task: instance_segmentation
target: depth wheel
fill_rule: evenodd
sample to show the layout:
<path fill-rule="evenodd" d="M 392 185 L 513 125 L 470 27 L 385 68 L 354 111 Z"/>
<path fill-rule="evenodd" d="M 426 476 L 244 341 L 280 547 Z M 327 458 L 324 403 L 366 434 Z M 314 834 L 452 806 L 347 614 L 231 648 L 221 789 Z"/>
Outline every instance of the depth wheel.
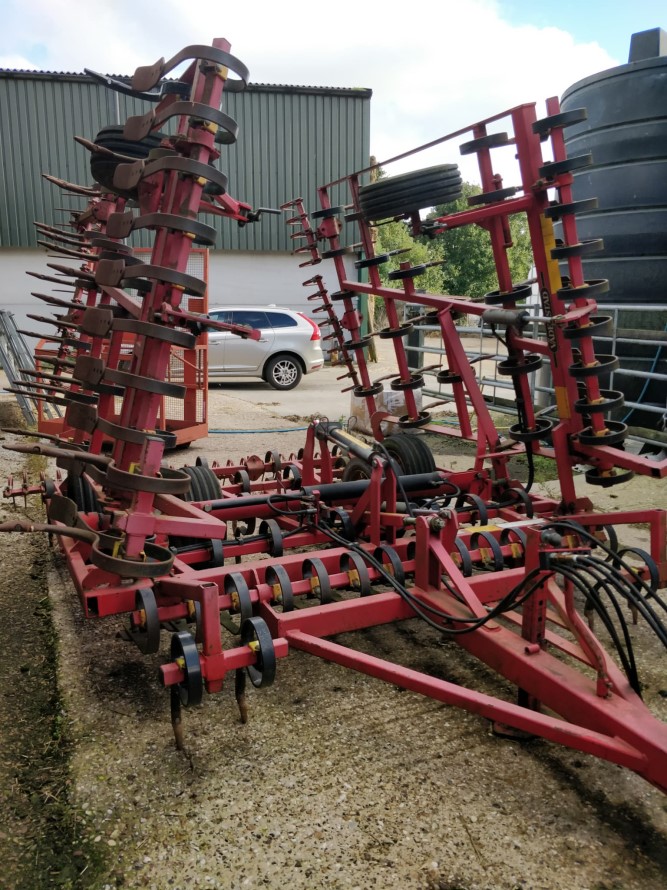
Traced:
<path fill-rule="evenodd" d="M 372 592 L 370 577 L 367 566 L 363 558 L 356 552 L 351 551 L 341 554 L 340 563 L 340 570 L 348 576 L 349 587 L 353 590 L 358 592 L 361 597 L 370 595 Z"/>
<path fill-rule="evenodd" d="M 274 644 L 266 622 L 261 617 L 252 617 L 243 622 L 241 629 L 241 643 L 251 648 L 255 654 L 256 658 L 255 664 L 247 666 L 246 670 L 253 686 L 257 688 L 264 688 L 269 686 L 274 682 L 276 669 L 276 660 Z"/>
<path fill-rule="evenodd" d="M 290 578 L 284 566 L 277 564 L 268 568 L 265 575 L 265 583 L 269 585 L 272 589 L 272 598 L 271 602 L 274 607 L 279 607 L 281 612 L 287 612 L 294 609 L 294 605 L 293 590 Z"/>
<path fill-rule="evenodd" d="M 302 567 L 302 577 L 310 582 L 311 593 L 306 596 L 318 598 L 321 604 L 327 604 L 333 601 L 333 594 L 327 570 L 322 560 L 316 557 L 304 560 Z"/>
<path fill-rule="evenodd" d="M 139 588 L 135 595 L 135 613 L 131 616 L 129 632 L 132 641 L 142 654 L 153 654 L 159 652 L 160 642 L 160 633 L 161 629 L 158 609 L 154 593 L 151 588 Z M 138 612 L 138 619 L 134 618 Z"/>
<path fill-rule="evenodd" d="M 342 476 L 342 481 L 347 482 L 352 481 L 367 480 L 371 478 L 371 468 L 365 460 L 356 457 L 349 460 L 345 466 Z"/>
<path fill-rule="evenodd" d="M 243 576 L 239 573 L 233 572 L 224 577 L 224 590 L 226 595 L 230 596 L 232 602 L 231 606 L 227 612 L 221 612 L 220 622 L 227 630 L 236 635 L 240 634 L 243 623 L 252 616 L 252 602 L 248 586 Z M 238 620 L 234 621 L 233 615 L 239 615 Z"/>
<path fill-rule="evenodd" d="M 171 659 L 177 662 L 184 674 L 184 680 L 177 685 L 178 695 L 181 704 L 185 707 L 195 706 L 201 703 L 203 692 L 203 681 L 199 654 L 194 640 L 191 634 L 185 630 L 172 634 L 170 648 Z"/>

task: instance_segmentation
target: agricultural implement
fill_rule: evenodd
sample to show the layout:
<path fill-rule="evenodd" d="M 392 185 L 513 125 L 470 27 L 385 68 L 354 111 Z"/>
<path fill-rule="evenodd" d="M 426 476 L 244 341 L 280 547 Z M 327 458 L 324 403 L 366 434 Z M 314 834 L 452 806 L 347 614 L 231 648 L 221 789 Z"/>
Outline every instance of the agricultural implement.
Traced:
<path fill-rule="evenodd" d="M 586 481 L 604 487 L 625 483 L 634 472 L 664 479 L 667 465 L 623 449 L 627 428 L 608 417 L 624 396 L 603 387 L 615 357 L 595 354 L 594 339 L 611 324 L 596 308 L 607 282 L 583 280 L 581 258 L 601 246 L 577 237 L 576 214 L 588 208 L 571 198 L 572 170 L 590 163 L 590 157 L 565 157 L 562 129 L 586 115 L 584 109 L 561 113 L 555 98 L 547 102 L 547 117 L 537 118 L 534 104 L 521 105 L 431 143 L 477 156 L 483 192 L 462 212 L 422 220 L 419 210 L 458 197 L 462 177 L 452 163 L 367 184 L 365 169 L 318 189 L 319 205 L 310 215 L 301 197 L 285 203 L 297 255 L 309 277 L 304 282 L 342 370 L 341 380 L 367 407 L 375 435 L 368 439 L 323 418 L 312 420 L 302 450 L 286 458 L 274 450 L 240 460 L 172 468 L 162 462 L 167 440 L 157 423 L 160 397 L 184 397 L 183 386 L 166 380 L 171 346 L 189 347 L 201 329 L 225 326 L 182 306 L 184 295 L 202 295 L 206 283 L 184 271 L 193 242 L 213 243 L 215 231 L 197 218 L 211 212 L 247 225 L 261 214 L 228 195 L 226 178 L 212 163 L 236 137 L 237 124 L 220 110 L 225 90 L 242 89 L 249 75 L 223 39 L 138 69 L 129 84 L 94 74 L 104 85 L 154 103 L 146 115 L 129 119 L 113 145 L 87 144 L 100 188 L 84 196 L 93 203 L 75 222 L 76 235 L 50 232 L 85 262 L 84 270 L 58 267 L 59 276 L 72 277 L 72 298 L 44 297 L 60 311 L 54 322 L 63 334 L 48 397 L 62 401 L 71 434 L 9 447 L 56 458 L 58 478 L 4 492 L 10 497 L 39 494 L 46 504 L 46 523 L 5 522 L 3 532 L 46 532 L 57 537 L 86 616 L 126 615 L 126 638 L 146 654 L 159 652 L 164 631 L 173 628 L 160 679 L 169 690 L 177 745 L 183 746 L 182 706 L 195 706 L 232 674 L 242 720 L 247 718 L 246 682 L 260 689 L 274 682 L 278 662 L 294 648 L 487 717 L 503 734 L 536 735 L 623 765 L 667 791 L 667 729 L 643 704 L 628 618 L 643 620 L 666 646 L 665 604 L 659 592 L 667 580 L 666 511 L 655 509 L 600 514 L 576 492 L 572 467 L 587 465 Z M 382 286 L 379 269 L 392 257 L 375 253 L 374 226 L 398 217 L 415 236 L 446 237 L 450 228 L 475 224 L 488 229 L 500 286 L 482 302 L 421 292 L 415 287 L 425 267 L 403 262 L 389 276 L 397 287 Z M 514 701 L 502 700 L 355 650 L 334 636 L 410 619 L 424 621 L 502 675 L 517 689 Z M 457 332 L 458 315 L 475 315 L 491 326 L 504 350 L 498 369 L 513 384 L 518 419 L 505 436 L 499 434 Z M 441 329 L 447 365 L 410 370 L 404 343 L 416 321 L 403 322 L 397 305 L 404 300 L 424 307 L 422 318 Z M 541 302 L 541 315 L 531 317 L 523 304 L 532 286 L 512 281 L 507 257 L 510 215 L 526 214 Z M 365 352 L 374 335 L 393 343 L 397 364 L 389 386 L 405 396 L 405 415 L 390 417 L 375 405 L 385 381 L 372 379 Z M 475 442 L 474 465 L 463 472 L 437 466 L 422 432 Z M 433 375 L 458 413 L 458 427 L 435 424 L 431 405 L 419 406 L 415 394 Z M 533 462 L 537 456 L 555 460 L 561 497 L 554 499 L 531 492 Z M 544 362 L 550 366 L 556 397 L 552 409 L 535 411 L 528 379 Z M 384 301 L 388 325 L 375 333 L 364 332 L 358 301 L 363 293 Z M 493 168 L 494 150 L 510 144 L 517 156 L 518 184 L 508 188 Z M 641 523 L 650 528 L 649 550 L 619 546 L 616 528 Z M 155 233 L 150 263 L 138 259 L 124 241 L 132 231 L 148 228 Z M 119 367 L 120 343 L 129 330 L 137 343 L 128 369 Z M 525 455 L 530 477 L 525 485 L 511 476 L 510 460 Z M 353 250 L 365 281 L 348 280 L 344 258 Z M 596 620 L 611 640 L 612 657 L 590 628 Z M 184 61 L 192 64 L 176 82 L 165 77 Z M 333 268 L 335 291 L 314 269 Z M 253 329 L 233 328 L 238 337 L 257 337 Z M 543 145 L 550 144 L 553 160 L 543 160 Z M 352 226 L 356 241 L 341 243 Z M 399 432 L 383 434 L 388 419 Z"/>

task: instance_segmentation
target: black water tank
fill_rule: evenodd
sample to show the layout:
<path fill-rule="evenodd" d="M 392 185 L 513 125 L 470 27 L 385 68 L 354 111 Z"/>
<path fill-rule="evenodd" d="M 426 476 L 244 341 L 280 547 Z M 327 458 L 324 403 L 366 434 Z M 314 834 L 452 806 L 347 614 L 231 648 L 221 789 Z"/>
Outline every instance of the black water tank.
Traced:
<path fill-rule="evenodd" d="M 592 153 L 593 165 L 574 172 L 574 199 L 598 198 L 598 209 L 576 217 L 579 239 L 603 238 L 604 249 L 583 261 L 585 279 L 607 278 L 611 284 L 607 302 L 628 305 L 619 318 L 619 328 L 662 332 L 667 323 L 667 54 L 667 34 L 659 28 L 633 35 L 628 64 L 609 69 L 571 85 L 562 96 L 562 111 L 586 107 L 588 119 L 563 130 L 568 157 Z M 667 372 L 667 349 L 620 344 L 618 352 L 622 367 L 646 371 Z M 624 390 L 627 401 L 651 402 L 665 408 L 664 384 L 647 383 L 645 378 L 618 377 L 613 384 Z M 655 427 L 661 417 L 637 411 L 628 421 L 633 425 Z M 665 308 L 665 312 L 645 313 L 631 308 L 642 304 Z"/>

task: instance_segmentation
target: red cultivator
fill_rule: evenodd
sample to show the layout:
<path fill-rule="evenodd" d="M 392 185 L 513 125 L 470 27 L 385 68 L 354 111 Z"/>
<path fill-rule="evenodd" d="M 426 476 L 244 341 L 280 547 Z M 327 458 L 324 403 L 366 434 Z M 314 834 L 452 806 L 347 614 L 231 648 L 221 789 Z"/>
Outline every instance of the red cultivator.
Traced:
<path fill-rule="evenodd" d="M 165 380 L 171 345 L 191 342 L 193 326 L 214 326 L 206 317 L 181 308 L 182 294 L 202 295 L 206 283 L 184 272 L 192 242 L 213 233 L 195 218 L 206 211 L 247 223 L 259 215 L 225 195 L 226 179 L 209 162 L 219 156 L 215 144 L 233 141 L 237 125 L 219 110 L 224 89 L 242 86 L 247 74 L 222 40 L 209 47 L 189 47 L 171 60 L 137 70 L 130 86 L 103 79 L 110 86 L 158 103 L 153 112 L 127 122 L 123 136 L 135 146 L 174 117 L 178 130 L 137 162 L 107 154 L 114 163 L 108 189 L 136 195 L 139 212 L 111 209 L 103 245 L 92 240 L 86 304 L 69 305 L 61 321 L 77 351 L 56 383 L 75 437 L 13 447 L 54 456 L 67 478 L 40 486 L 49 519 L 44 525 L 5 523 L 4 531 L 44 531 L 57 535 L 87 616 L 130 613 L 126 637 L 147 654 L 159 651 L 162 629 L 176 626 L 161 679 L 171 690 L 173 724 L 181 745 L 181 705 L 197 705 L 204 691 L 217 693 L 231 670 L 243 720 L 246 676 L 258 689 L 274 681 L 277 660 L 296 648 L 488 717 L 500 731 L 534 734 L 624 765 L 667 791 L 667 729 L 643 706 L 626 615 L 640 616 L 667 646 L 660 588 L 667 579 L 665 512 L 659 509 L 601 515 L 576 495 L 571 468 L 587 463 L 589 483 L 610 487 L 638 472 L 664 478 L 667 466 L 619 449 L 628 430 L 605 416 L 623 397 L 601 386 L 614 358 L 594 355 L 593 337 L 610 322 L 597 314 L 595 299 L 607 282 L 583 280 L 581 258 L 598 245 L 577 239 L 571 171 L 587 158 L 564 158 L 562 129 L 585 112 L 561 114 L 554 99 L 538 122 L 532 105 L 521 106 L 438 141 L 443 143 L 470 134 L 460 151 L 478 155 L 483 192 L 467 211 L 423 222 L 418 210 L 458 195 L 461 176 L 452 164 L 362 186 L 359 173 L 319 189 L 321 207 L 309 217 L 301 198 L 286 204 L 304 267 L 332 258 L 338 281 L 332 294 L 320 273 L 308 279 L 353 392 L 366 403 L 376 437 L 370 442 L 329 421 L 313 421 L 302 452 L 286 460 L 275 452 L 224 465 L 200 463 L 177 470 L 162 465 L 165 439 L 156 429 L 159 398 L 184 394 Z M 453 227 L 475 223 L 489 230 L 500 286 L 481 303 L 417 292 L 414 281 L 425 268 L 404 263 L 391 275 L 399 288 L 382 287 L 378 268 L 390 258 L 374 254 L 373 224 L 392 217 L 408 218 L 413 234 L 442 235 Z M 331 637 L 406 619 L 425 620 L 514 684 L 517 702 L 501 700 L 351 649 Z M 479 316 L 492 326 L 508 354 L 498 366 L 514 386 L 518 418 L 505 440 L 497 431 L 454 325 L 459 313 Z M 371 379 L 357 295 L 372 294 L 384 301 L 388 325 L 376 334 L 394 345 L 397 370 L 390 387 L 404 394 L 407 414 L 392 419 L 401 432 L 384 438 L 376 400 L 384 385 Z M 527 216 L 542 303 L 541 337 L 527 337 L 528 312 L 519 305 L 531 288 L 512 282 L 507 259 L 510 214 Z M 414 324 L 401 321 L 396 301 L 416 302 L 442 333 L 448 367 L 409 369 L 404 342 Z M 555 458 L 562 497 L 560 502 L 537 496 L 510 475 L 509 460 L 517 454 Z M 475 467 L 461 473 L 437 466 L 419 430 L 476 441 Z M 447 430 L 431 422 L 431 404 L 418 409 L 415 394 L 433 374 L 458 410 L 459 427 Z M 534 411 L 528 380 L 545 359 L 550 363 L 557 400 L 552 418 Z M 347 280 L 342 216 L 356 226 L 368 283 Z M 521 186 L 506 189 L 492 168 L 492 149 L 509 143 L 516 149 Z M 642 522 L 650 525 L 650 552 L 617 547 L 615 527 Z M 150 263 L 139 262 L 120 240 L 141 227 L 156 231 Z M 117 368 L 117 341 L 130 329 L 137 343 L 129 371 Z M 590 629 L 595 614 L 610 636 L 617 658 L 612 658 Z M 194 61 L 180 81 L 162 83 L 163 76 L 186 58 Z M 349 190 L 346 205 L 332 207 L 329 197 L 332 189 Z M 487 133 L 487 126 L 506 118 L 512 133 Z M 540 143 L 550 138 L 555 160 L 544 163 Z M 562 221 L 563 243 L 555 243 L 552 220 Z M 112 401 L 122 398 L 120 416 L 109 421 Z M 115 439 L 111 455 L 101 449 L 104 434 Z"/>

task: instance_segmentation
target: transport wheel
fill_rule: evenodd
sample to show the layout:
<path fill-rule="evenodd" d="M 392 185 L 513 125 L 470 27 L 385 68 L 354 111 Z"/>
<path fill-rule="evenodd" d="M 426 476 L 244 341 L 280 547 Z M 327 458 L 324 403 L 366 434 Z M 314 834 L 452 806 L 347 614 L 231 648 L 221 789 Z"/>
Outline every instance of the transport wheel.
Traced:
<path fill-rule="evenodd" d="M 271 358 L 267 363 L 264 372 L 264 376 L 267 383 L 275 389 L 280 390 L 290 390 L 297 386 L 302 377 L 302 370 L 298 360 L 288 355 L 279 354 Z"/>
<path fill-rule="evenodd" d="M 96 145 L 138 160 L 147 158 L 151 150 L 159 147 L 162 135 L 150 135 L 140 141 L 127 140 L 123 138 L 123 126 L 108 126 L 99 131 L 94 141 Z M 124 197 L 134 199 L 138 197 L 137 189 L 125 190 L 116 188 L 113 183 L 114 174 L 119 163 L 130 163 L 131 161 L 120 161 L 101 152 L 92 152 L 90 156 L 90 170 L 94 179 L 106 190 Z"/>
<path fill-rule="evenodd" d="M 382 444 L 387 451 L 400 467 L 403 475 L 410 475 L 433 472 L 437 468 L 431 451 L 427 444 L 419 437 L 403 434 L 395 434 L 384 440 Z"/>
<path fill-rule="evenodd" d="M 365 480 L 370 479 L 371 475 L 371 468 L 365 460 L 356 457 L 349 460 L 345 466 L 342 476 L 342 482 Z"/>
<path fill-rule="evenodd" d="M 359 198 L 362 215 L 368 220 L 378 219 L 408 214 L 423 208 L 454 200 L 461 195 L 461 176 L 457 164 L 444 164 L 396 176 L 364 186 L 360 189 Z"/>
<path fill-rule="evenodd" d="M 205 501 L 216 500 L 221 497 L 221 490 L 219 481 L 213 470 L 211 470 L 208 466 L 201 465 L 187 466 L 182 469 L 189 475 L 191 480 L 189 492 L 182 496 L 185 501 Z"/>
<path fill-rule="evenodd" d="M 83 476 L 78 476 L 69 474 L 67 480 L 67 496 L 76 504 L 78 512 L 101 512 L 101 506 L 94 490 L 87 479 Z"/>

